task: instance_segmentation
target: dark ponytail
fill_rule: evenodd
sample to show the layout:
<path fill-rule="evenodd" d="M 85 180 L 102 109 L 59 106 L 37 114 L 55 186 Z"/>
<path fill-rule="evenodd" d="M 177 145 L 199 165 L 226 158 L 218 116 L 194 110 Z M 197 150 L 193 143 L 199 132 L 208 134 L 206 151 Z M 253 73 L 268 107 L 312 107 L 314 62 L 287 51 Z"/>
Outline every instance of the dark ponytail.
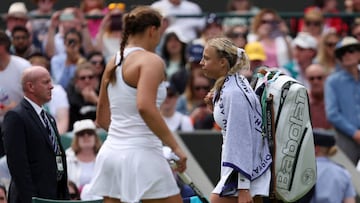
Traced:
<path fill-rule="evenodd" d="M 124 57 L 124 50 L 128 42 L 129 35 L 134 35 L 139 33 L 143 33 L 149 26 L 153 26 L 160 27 L 162 18 L 159 12 L 148 6 L 139 6 L 134 9 L 128 13 L 124 15 L 123 20 L 123 37 L 120 46 L 120 62 L 113 67 L 110 71 L 109 76 L 107 83 L 112 83 L 112 84 L 116 82 L 116 76 L 115 72 L 117 67 L 122 64 Z"/>

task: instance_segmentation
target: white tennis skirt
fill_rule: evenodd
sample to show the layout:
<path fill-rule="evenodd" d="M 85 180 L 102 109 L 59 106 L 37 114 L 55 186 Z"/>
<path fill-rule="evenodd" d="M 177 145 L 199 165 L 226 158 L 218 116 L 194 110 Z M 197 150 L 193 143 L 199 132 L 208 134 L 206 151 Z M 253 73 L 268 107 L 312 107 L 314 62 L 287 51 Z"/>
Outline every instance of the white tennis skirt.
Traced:
<path fill-rule="evenodd" d="M 90 184 L 90 194 L 106 197 L 118 198 L 123 202 L 130 202 L 128 203 L 138 202 L 142 199 L 155 199 L 164 198 L 179 194 L 179 189 L 176 183 L 173 173 L 169 164 L 163 155 L 162 148 L 147 148 L 141 147 L 135 148 L 133 147 L 120 149 L 114 146 L 106 140 L 102 146 L 97 156 L 95 166 L 95 174 Z"/>

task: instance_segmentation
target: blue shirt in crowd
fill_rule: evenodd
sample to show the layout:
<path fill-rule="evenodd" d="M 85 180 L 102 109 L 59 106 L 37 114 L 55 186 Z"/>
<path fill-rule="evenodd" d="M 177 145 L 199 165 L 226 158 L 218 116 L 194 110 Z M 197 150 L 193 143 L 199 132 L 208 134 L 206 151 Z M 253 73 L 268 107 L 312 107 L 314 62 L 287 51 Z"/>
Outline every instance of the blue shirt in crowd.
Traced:
<path fill-rule="evenodd" d="M 317 179 L 315 191 L 314 195 L 310 203 L 341 203 L 344 199 L 354 197 L 357 195 L 351 181 L 351 177 L 348 171 L 341 166 L 333 162 L 327 157 L 316 157 L 317 167 Z"/>
<path fill-rule="evenodd" d="M 326 115 L 329 122 L 338 130 L 348 136 L 352 136 L 355 134 L 356 130 L 360 129 L 360 81 L 356 81 L 354 77 L 350 73 L 342 69 L 336 72 L 335 72 L 328 77 L 325 84 L 325 101 Z"/>

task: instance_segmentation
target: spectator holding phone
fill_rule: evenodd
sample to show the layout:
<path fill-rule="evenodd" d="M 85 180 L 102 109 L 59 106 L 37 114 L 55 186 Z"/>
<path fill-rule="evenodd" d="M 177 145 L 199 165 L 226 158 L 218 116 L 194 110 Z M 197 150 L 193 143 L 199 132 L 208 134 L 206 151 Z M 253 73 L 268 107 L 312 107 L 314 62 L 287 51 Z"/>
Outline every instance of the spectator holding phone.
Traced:
<path fill-rule="evenodd" d="M 83 39 L 80 47 L 85 54 L 95 49 L 91 40 L 89 32 L 87 22 L 84 15 L 79 8 L 68 7 L 60 11 L 57 11 L 52 15 L 48 32 L 43 43 L 44 51 L 46 55 L 50 58 L 57 54 L 65 53 L 66 47 L 65 49 L 64 38 L 65 33 L 72 29 L 74 29 L 81 33 Z"/>
<path fill-rule="evenodd" d="M 74 76 L 76 65 L 86 60 L 82 55 L 80 51 L 81 43 L 83 39 L 81 33 L 74 29 L 72 29 L 65 33 L 64 38 L 65 52 L 54 56 L 51 60 L 51 73 L 55 83 L 60 84 L 65 90 Z"/>
<path fill-rule="evenodd" d="M 125 11 L 125 3 L 110 3 L 108 7 L 109 12 L 105 15 L 100 25 L 100 29 L 96 36 L 96 46 L 98 50 L 102 52 L 107 62 L 120 48 L 120 44 L 122 37 L 122 16 Z"/>

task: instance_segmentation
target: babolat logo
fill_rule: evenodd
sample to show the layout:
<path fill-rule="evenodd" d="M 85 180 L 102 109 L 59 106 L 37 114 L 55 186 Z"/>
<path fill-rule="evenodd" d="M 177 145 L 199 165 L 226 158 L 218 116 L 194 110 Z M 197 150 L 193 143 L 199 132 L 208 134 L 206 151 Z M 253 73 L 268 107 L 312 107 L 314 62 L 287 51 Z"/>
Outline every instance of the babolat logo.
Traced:
<path fill-rule="evenodd" d="M 280 117 L 289 115 L 288 117 L 282 126 L 278 125 L 278 133 L 284 133 L 283 137 L 288 135 L 286 145 L 282 146 L 281 151 L 282 155 L 278 156 L 278 158 L 282 158 L 279 172 L 276 175 L 277 184 L 277 188 L 279 188 L 287 190 L 291 190 L 292 181 L 294 176 L 297 159 L 301 144 L 307 129 L 305 126 L 304 121 L 305 105 L 307 101 L 306 93 L 303 91 L 298 91 L 295 98 L 295 101 L 287 101 L 292 103 L 286 107 L 287 109 L 282 108 Z"/>

